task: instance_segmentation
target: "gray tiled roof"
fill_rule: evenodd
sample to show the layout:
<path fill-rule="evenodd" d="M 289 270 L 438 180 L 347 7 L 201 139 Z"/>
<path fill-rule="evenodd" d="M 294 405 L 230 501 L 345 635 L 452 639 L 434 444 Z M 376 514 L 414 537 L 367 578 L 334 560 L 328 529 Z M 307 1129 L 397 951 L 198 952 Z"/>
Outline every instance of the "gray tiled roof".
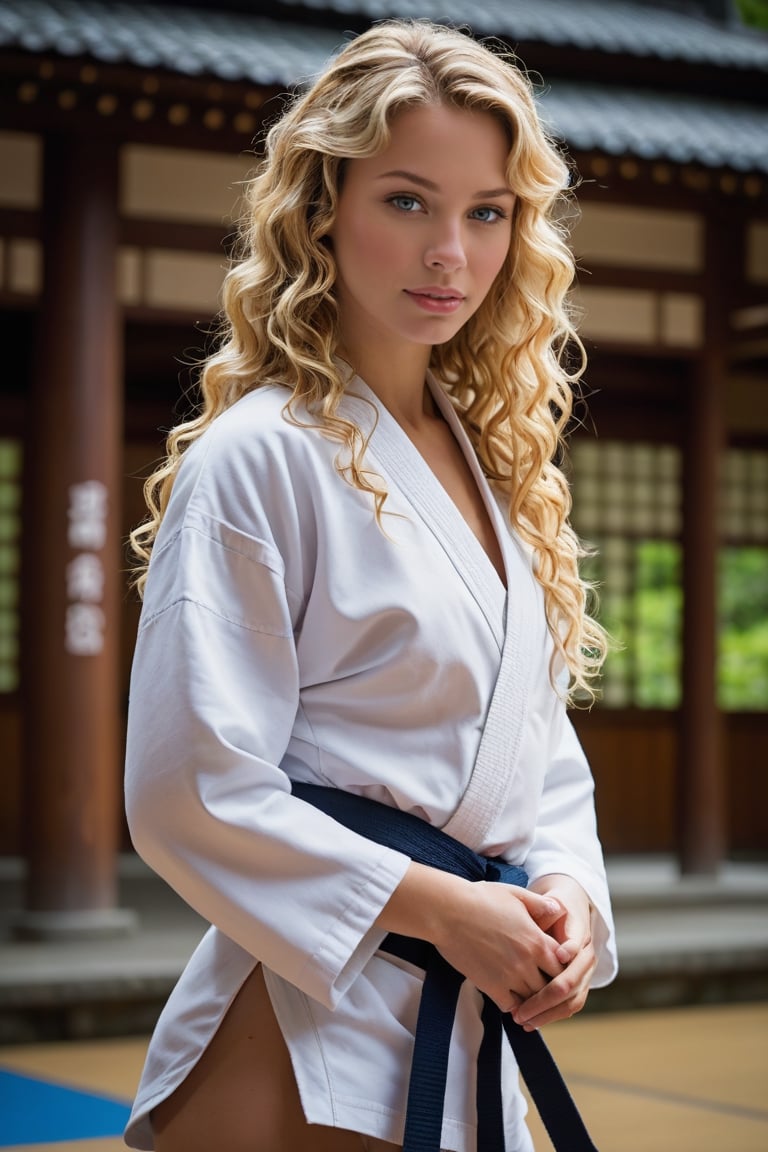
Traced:
<path fill-rule="evenodd" d="M 541 101 L 545 118 L 556 133 L 574 149 L 589 150 L 596 148 L 614 155 L 630 154 L 645 159 L 661 158 L 678 163 L 696 163 L 711 167 L 729 167 L 742 171 L 768 171 L 768 108 L 764 108 L 665 92 L 613 88 L 585 83 L 556 81 L 542 94 Z"/>
<path fill-rule="evenodd" d="M 288 86 L 306 79 L 319 70 L 338 45 L 342 35 L 337 31 L 219 11 L 165 7 L 159 4 L 73 0 L 0 0 L 0 46 L 75 56 L 84 55 L 103 61 L 260 84 Z M 687 95 L 554 80 L 541 96 L 543 112 L 555 131 L 574 148 L 719 167 L 768 172 L 768 109 Z M 566 8 L 562 0 L 538 0 L 525 6 L 538 11 L 539 6 Z M 579 11 L 598 8 L 595 0 L 585 0 Z M 485 13 L 494 3 L 500 6 L 505 0 L 485 0 Z M 616 8 L 637 9 L 638 5 L 616 4 Z M 509 0 L 510 11 L 518 6 L 515 0 Z M 422 10 L 429 0 L 419 0 Z"/>
<path fill-rule="evenodd" d="M 523 41 L 538 41 L 554 45 L 664 59 L 703 63 L 720 68 L 752 68 L 768 72 L 768 37 L 752 28 L 728 27 L 690 13 L 661 9 L 630 0 L 280 0 L 286 7 L 362 15 L 371 20 L 389 16 L 422 17 L 445 23 L 468 23 L 476 34 L 501 34 L 513 44 Z"/>
<path fill-rule="evenodd" d="M 68 56 L 86 55 L 107 63 L 127 63 L 145 68 L 162 68 L 189 75 L 211 74 L 226 80 L 243 80 L 263 85 L 294 83 L 314 74 L 340 44 L 338 31 L 281 22 L 221 10 L 165 7 L 161 4 L 127 2 L 123 0 L 0 0 L 0 46 L 15 46 L 34 52 L 53 52 Z"/>

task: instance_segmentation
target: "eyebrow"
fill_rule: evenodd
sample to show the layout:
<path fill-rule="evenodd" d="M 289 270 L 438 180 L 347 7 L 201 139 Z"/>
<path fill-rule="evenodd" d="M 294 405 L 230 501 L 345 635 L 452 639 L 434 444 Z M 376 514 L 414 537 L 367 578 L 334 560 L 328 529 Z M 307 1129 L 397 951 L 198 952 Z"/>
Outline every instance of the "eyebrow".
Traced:
<path fill-rule="evenodd" d="M 432 181 L 415 173 L 403 170 L 394 170 L 381 174 L 380 179 L 395 177 L 406 180 L 433 192 L 440 192 L 439 186 Z M 505 186 L 494 189 L 478 191 L 473 195 L 472 199 L 481 199 L 498 197 L 504 195 L 513 196 L 514 194 L 510 188 Z"/>

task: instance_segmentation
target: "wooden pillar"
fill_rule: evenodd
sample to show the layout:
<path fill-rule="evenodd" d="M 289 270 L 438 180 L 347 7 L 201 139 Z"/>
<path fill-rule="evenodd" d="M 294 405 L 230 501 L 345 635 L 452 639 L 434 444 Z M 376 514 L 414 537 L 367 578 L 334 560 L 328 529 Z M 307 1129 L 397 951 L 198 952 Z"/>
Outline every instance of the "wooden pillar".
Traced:
<path fill-rule="evenodd" d="M 120 598 L 119 483 L 122 448 L 122 388 L 121 341 L 116 294 L 118 147 L 112 141 L 80 135 L 60 135 L 45 141 L 43 213 L 44 279 L 37 336 L 37 366 L 26 431 L 23 578 L 22 587 L 25 825 L 28 885 L 26 907 L 17 924 L 20 933 L 44 937 L 121 931 L 131 925 L 132 915 L 117 908 L 116 873 L 120 776 L 118 643 Z"/>
<path fill-rule="evenodd" d="M 727 217 L 712 209 L 706 219 L 705 254 L 705 317 L 703 350 L 689 383 L 687 429 L 683 465 L 683 688 L 678 795 L 679 864 L 684 874 L 715 874 L 725 852 L 724 769 L 723 723 L 717 700 L 717 582 L 719 547 L 721 471 L 726 442 L 724 407 L 727 364 L 728 318 L 733 250 L 729 250 Z"/>

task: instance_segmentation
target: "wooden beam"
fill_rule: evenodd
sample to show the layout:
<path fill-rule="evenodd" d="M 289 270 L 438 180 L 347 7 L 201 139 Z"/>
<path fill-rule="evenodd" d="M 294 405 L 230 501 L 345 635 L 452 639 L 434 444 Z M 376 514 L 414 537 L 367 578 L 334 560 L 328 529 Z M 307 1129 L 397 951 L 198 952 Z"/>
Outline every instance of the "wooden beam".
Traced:
<path fill-rule="evenodd" d="M 122 448 L 122 382 L 120 322 L 116 301 L 118 147 L 94 147 L 87 136 L 54 136 L 45 141 L 44 182 L 44 285 L 38 324 L 38 362 L 28 408 L 29 423 L 25 444 L 25 522 L 22 590 L 25 819 L 28 874 L 27 905 L 16 926 L 22 934 L 45 938 L 120 932 L 132 924 L 132 916 L 117 909 L 116 860 L 121 771 L 119 670 L 120 568 L 120 464 Z"/>
<path fill-rule="evenodd" d="M 254 139 L 261 136 L 265 121 L 277 110 L 272 104 L 282 89 L 274 86 L 259 86 L 243 81 L 228 82 L 212 77 L 188 77 L 162 69 L 146 69 L 124 65 L 111 65 L 86 59 L 0 51 L 0 128 L 32 132 L 85 132 L 100 137 L 232 153 L 252 149 Z"/>
<path fill-rule="evenodd" d="M 718 619 L 717 579 L 719 556 L 720 479 L 726 443 L 724 404 L 728 348 L 728 303 L 736 276 L 733 260 L 742 252 L 730 217 L 711 210 L 705 224 L 705 345 L 690 378 L 683 470 L 683 686 L 677 795 L 679 862 L 683 874 L 715 874 L 726 852 L 726 827 L 722 719 L 717 699 Z"/>

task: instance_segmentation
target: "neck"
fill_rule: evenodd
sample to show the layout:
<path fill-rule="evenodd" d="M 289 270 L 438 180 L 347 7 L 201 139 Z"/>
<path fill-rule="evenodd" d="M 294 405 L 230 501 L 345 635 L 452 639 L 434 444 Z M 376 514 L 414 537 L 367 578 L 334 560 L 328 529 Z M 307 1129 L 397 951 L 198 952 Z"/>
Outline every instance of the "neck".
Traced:
<path fill-rule="evenodd" d="M 429 347 L 417 345 L 393 352 L 391 348 L 379 355 L 376 350 L 340 347 L 338 354 L 369 387 L 401 426 L 415 428 L 435 417 L 436 410 L 434 402 L 425 382 L 431 351 Z"/>

